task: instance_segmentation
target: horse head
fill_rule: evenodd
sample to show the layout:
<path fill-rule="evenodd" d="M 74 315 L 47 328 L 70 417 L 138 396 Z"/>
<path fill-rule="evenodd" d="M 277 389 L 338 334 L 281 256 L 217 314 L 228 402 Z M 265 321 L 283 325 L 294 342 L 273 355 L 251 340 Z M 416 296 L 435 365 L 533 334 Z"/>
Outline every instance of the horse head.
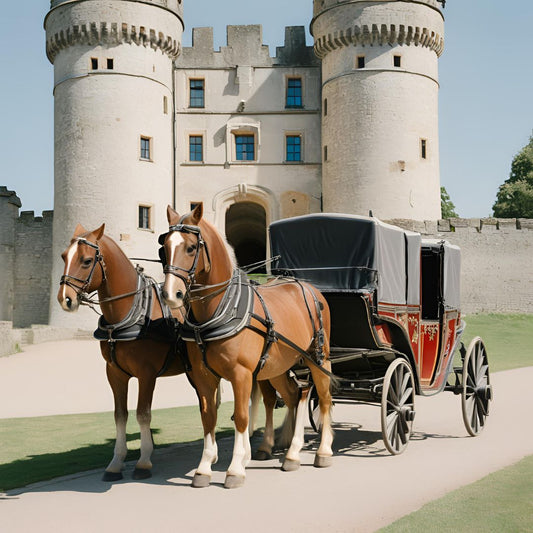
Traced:
<path fill-rule="evenodd" d="M 69 246 L 62 254 L 62 258 L 65 264 L 64 272 L 60 282 L 60 287 L 57 298 L 64 311 L 73 312 L 78 309 L 82 295 L 95 292 L 106 279 L 102 256 L 100 252 L 99 241 L 104 233 L 105 224 L 90 232 L 78 224 L 75 230 Z"/>
<path fill-rule="evenodd" d="M 198 204 L 190 213 L 180 216 L 172 207 L 168 206 L 167 211 L 167 217 L 169 224 L 169 232 L 160 237 L 164 252 L 164 265 L 165 280 L 163 288 L 163 297 L 166 303 L 173 309 L 183 307 L 190 287 L 198 278 L 210 272 L 211 265 L 207 248 L 204 242 L 200 225 L 203 215 L 203 204 Z"/>

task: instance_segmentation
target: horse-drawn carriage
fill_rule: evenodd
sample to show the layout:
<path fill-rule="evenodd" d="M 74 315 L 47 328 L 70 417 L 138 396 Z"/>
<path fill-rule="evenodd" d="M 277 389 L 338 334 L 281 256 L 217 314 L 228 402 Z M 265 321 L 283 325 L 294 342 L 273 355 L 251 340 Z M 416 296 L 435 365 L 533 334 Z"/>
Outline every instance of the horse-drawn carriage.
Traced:
<path fill-rule="evenodd" d="M 400 454 L 408 444 L 415 415 L 415 394 L 427 396 L 446 390 L 461 395 L 463 418 L 468 433 L 473 436 L 483 429 L 492 396 L 486 350 L 481 339 L 476 336 L 466 350 L 460 340 L 464 327 L 460 309 L 460 249 L 445 241 L 423 240 L 419 234 L 385 224 L 374 218 L 335 214 L 316 214 L 277 221 L 270 226 L 270 239 L 273 262 L 273 273 L 293 276 L 310 282 L 321 291 L 329 304 L 331 317 L 330 356 L 334 375 L 340 378 L 333 398 L 381 404 L 382 439 L 391 454 Z M 311 394 L 309 406 L 311 424 L 317 429 L 314 413 L 317 402 L 316 395 Z M 454 354 L 459 351 L 462 365 L 454 367 Z M 308 370 L 297 369 L 296 374 L 302 377 Z M 452 384 L 448 379 L 453 370 Z"/>

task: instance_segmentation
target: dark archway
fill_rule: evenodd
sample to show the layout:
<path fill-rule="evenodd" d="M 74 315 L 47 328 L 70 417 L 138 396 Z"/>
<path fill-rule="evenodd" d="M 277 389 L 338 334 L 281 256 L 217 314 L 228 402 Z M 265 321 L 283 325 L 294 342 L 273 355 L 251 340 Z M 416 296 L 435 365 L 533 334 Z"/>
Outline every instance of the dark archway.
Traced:
<path fill-rule="evenodd" d="M 264 209 L 261 205 L 251 202 L 239 202 L 234 204 L 226 211 L 225 222 L 226 237 L 228 241 L 234 248 L 237 260 L 239 266 L 244 266 L 261 261 L 266 260 L 266 213 Z M 265 267 L 254 271 L 257 272 L 265 272 Z"/>

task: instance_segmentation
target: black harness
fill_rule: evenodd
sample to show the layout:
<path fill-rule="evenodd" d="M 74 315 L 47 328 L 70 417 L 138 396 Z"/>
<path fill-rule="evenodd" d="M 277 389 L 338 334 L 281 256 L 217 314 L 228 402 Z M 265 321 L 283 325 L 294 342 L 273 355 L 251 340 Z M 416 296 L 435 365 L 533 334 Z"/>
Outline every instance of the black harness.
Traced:
<path fill-rule="evenodd" d="M 220 380 L 221 376 L 207 363 L 207 342 L 233 337 L 246 328 L 264 337 L 263 349 L 254 373 L 254 379 L 267 362 L 271 347 L 275 342 L 282 341 L 296 351 L 306 359 L 322 369 L 325 339 L 322 315 L 322 307 L 315 294 L 311 292 L 314 302 L 319 325 L 317 330 L 307 298 L 305 288 L 300 281 L 293 278 L 283 278 L 287 283 L 296 283 L 301 287 L 303 297 L 313 329 L 313 337 L 310 342 L 315 342 L 315 358 L 275 329 L 275 325 L 267 306 L 256 285 L 248 280 L 245 272 L 239 269 L 235 269 L 230 280 L 224 283 L 224 295 L 213 316 L 206 322 L 198 323 L 187 315 L 182 328 L 182 336 L 184 340 L 196 342 L 202 353 L 203 361 L 207 369 Z M 200 250 L 204 248 L 209 260 L 209 253 L 199 227 L 182 224 L 183 216 L 179 224 L 170 226 L 169 232 L 175 231 L 194 234 L 199 239 L 192 267 L 189 269 L 167 264 L 165 255 L 160 253 L 161 258 L 165 265 L 164 272 L 173 274 L 183 280 L 189 295 L 194 281 Z M 263 307 L 264 318 L 253 312 L 255 294 Z M 252 318 L 264 326 L 265 330 L 251 324 Z M 168 234 L 162 234 L 158 242 L 163 245 Z M 214 296 L 221 291 L 217 291 L 208 296 Z M 211 287 L 200 287 L 201 291 Z"/>

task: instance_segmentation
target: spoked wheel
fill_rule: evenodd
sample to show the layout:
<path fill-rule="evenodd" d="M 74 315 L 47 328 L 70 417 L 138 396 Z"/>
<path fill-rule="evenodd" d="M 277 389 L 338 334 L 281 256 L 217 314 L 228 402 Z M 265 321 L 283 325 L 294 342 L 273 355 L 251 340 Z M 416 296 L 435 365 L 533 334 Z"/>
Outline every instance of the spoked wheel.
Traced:
<path fill-rule="evenodd" d="M 384 379 L 381 403 L 381 422 L 383 438 L 387 450 L 393 455 L 397 455 L 403 452 L 407 446 L 412 430 L 413 421 L 415 416 L 414 404 L 415 392 L 413 373 L 409 364 L 405 359 L 397 358 L 389 365 Z"/>
<path fill-rule="evenodd" d="M 316 387 L 312 384 L 309 394 L 308 407 L 308 411 L 309 421 L 313 429 L 318 433 L 320 429 L 320 418 L 319 399 Z"/>
<path fill-rule="evenodd" d="M 462 374 L 463 378 L 462 401 L 462 410 L 464 423 L 468 433 L 472 436 L 476 436 L 483 430 L 486 418 L 489 413 L 489 403 L 492 398 L 492 388 L 490 382 L 488 358 L 485 347 L 481 338 L 476 336 L 471 342 L 467 350 L 463 363 L 463 367 Z"/>

